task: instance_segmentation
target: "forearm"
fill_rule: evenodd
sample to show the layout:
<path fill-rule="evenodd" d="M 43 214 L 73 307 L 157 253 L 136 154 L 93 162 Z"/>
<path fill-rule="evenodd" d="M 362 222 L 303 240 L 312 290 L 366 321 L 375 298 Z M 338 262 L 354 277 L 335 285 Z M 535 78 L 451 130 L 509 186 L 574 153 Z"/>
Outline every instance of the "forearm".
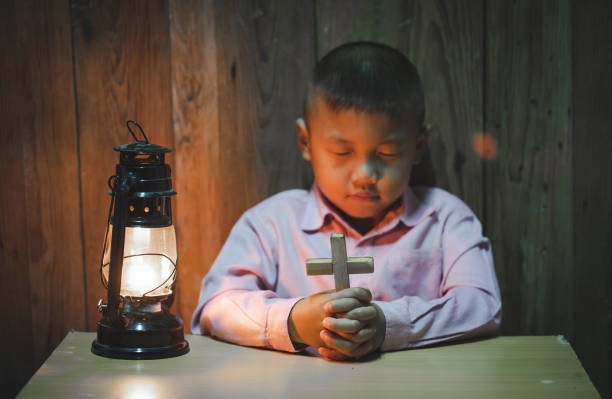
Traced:
<path fill-rule="evenodd" d="M 268 291 L 231 290 L 220 293 L 207 302 L 202 308 L 199 319 L 201 333 L 219 338 L 226 341 L 247 346 L 263 347 L 292 352 L 296 350 L 290 340 L 287 324 L 287 319 L 290 311 L 294 304 L 300 298 L 278 298 L 275 293 Z"/>
<path fill-rule="evenodd" d="M 384 312 L 386 320 L 386 331 L 384 341 L 380 349 L 384 351 L 404 349 L 448 341 L 495 334 L 501 322 L 501 301 L 495 294 L 474 287 L 460 286 L 449 290 L 443 297 L 428 301 L 418 297 L 404 297 L 391 302 L 375 302 Z"/>

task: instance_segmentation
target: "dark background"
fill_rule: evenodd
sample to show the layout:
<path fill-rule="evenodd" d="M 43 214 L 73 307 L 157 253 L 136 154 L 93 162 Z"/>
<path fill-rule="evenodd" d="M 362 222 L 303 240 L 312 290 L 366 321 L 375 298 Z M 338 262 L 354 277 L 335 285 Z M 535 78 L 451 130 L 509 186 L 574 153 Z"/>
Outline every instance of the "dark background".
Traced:
<path fill-rule="evenodd" d="M 235 220 L 247 208 L 279 190 L 309 186 L 312 178 L 308 165 L 301 161 L 295 141 L 294 120 L 300 115 L 305 84 L 317 59 L 330 49 L 349 40 L 367 39 L 389 44 L 403 50 L 421 71 L 426 91 L 427 122 L 432 125 L 427 162 L 414 173 L 416 182 L 437 185 L 463 198 L 477 214 L 491 240 L 503 299 L 503 334 L 562 334 L 568 339 L 602 396 L 611 398 L 612 311 L 610 262 L 612 229 L 612 139 L 610 135 L 612 95 L 610 23 L 612 11 L 609 1 L 548 0 L 358 1 L 195 1 L 1 0 L 0 121 L 0 263 L 0 391 L 14 396 L 70 329 L 94 331 L 98 317 L 96 302 L 106 296 L 97 274 L 109 201 L 106 182 L 118 158 L 112 148 L 131 139 L 123 124 L 128 119 L 138 120 L 154 143 L 174 149 L 170 159 L 178 198 L 173 202 L 179 249 L 178 291 L 173 310 L 188 322 L 197 301 L 200 283 Z M 473 145 L 474 134 L 486 132 L 498 145 L 497 156 L 484 160 Z"/>

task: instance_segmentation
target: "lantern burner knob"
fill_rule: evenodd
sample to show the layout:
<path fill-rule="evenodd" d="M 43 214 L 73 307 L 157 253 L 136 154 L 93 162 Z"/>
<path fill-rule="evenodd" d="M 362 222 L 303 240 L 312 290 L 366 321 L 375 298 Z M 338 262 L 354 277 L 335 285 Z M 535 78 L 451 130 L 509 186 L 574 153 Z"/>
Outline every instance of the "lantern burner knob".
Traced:
<path fill-rule="evenodd" d="M 108 305 L 103 302 L 103 299 L 99 299 L 98 303 L 97 304 L 97 309 L 99 313 L 104 313 L 107 308 Z"/>

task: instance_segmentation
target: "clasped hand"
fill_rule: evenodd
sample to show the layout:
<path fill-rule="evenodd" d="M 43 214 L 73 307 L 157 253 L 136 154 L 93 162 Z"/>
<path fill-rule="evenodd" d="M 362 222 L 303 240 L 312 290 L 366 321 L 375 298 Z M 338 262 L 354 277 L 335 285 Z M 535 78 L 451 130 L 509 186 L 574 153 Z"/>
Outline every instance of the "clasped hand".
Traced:
<path fill-rule="evenodd" d="M 382 342 L 385 324 L 384 316 L 379 307 L 371 303 L 371 294 L 369 290 L 357 287 L 353 287 L 337 292 L 332 290 L 323 292 L 304 298 L 296 303 L 289 316 L 289 333 L 293 342 L 301 343 L 318 348 L 319 353 L 327 359 L 336 360 L 357 359 L 377 349 Z"/>

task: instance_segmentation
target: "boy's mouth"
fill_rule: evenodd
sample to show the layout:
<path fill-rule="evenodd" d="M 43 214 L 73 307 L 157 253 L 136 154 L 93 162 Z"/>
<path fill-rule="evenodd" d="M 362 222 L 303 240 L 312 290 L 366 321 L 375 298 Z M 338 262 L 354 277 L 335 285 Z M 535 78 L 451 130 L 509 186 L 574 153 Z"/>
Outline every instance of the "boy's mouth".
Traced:
<path fill-rule="evenodd" d="M 359 192 L 348 195 L 350 198 L 361 201 L 370 201 L 368 202 L 376 201 L 380 199 L 380 196 L 377 194 L 369 192 Z"/>

